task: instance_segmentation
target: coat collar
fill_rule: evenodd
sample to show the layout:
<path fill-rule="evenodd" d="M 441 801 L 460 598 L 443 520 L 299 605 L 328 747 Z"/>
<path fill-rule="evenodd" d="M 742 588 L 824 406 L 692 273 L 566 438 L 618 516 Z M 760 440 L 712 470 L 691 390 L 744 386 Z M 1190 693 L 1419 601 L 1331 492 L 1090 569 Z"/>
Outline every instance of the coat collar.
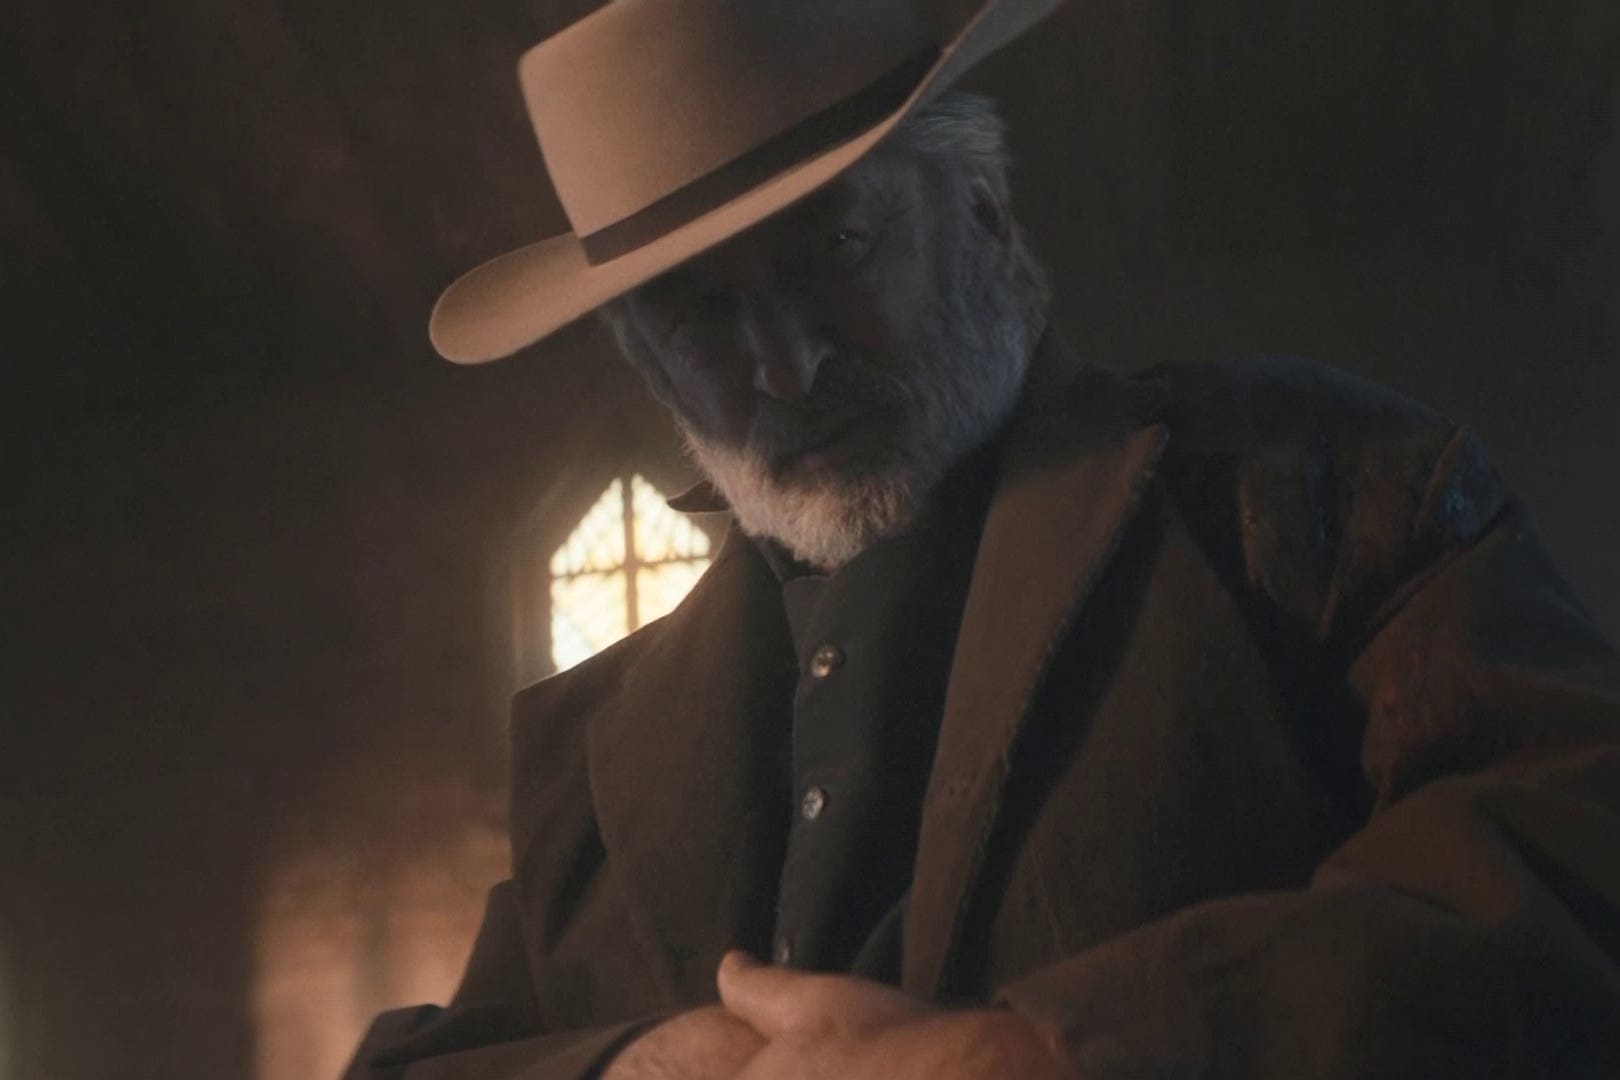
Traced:
<path fill-rule="evenodd" d="M 1055 644 L 1106 564 L 1165 444 L 1160 388 L 1079 363 L 1052 333 L 1045 335 L 1036 355 L 1023 405 L 1012 419 L 964 610 L 922 825 L 905 937 L 904 986 L 922 998 L 939 994 L 1006 785 L 1008 761 Z M 781 855 L 781 826 L 771 815 L 788 813 L 780 764 L 760 770 L 766 747 L 785 744 L 785 731 L 760 731 L 759 719 L 781 711 L 764 703 L 788 699 L 796 677 L 776 580 L 755 549 L 734 530 L 711 569 L 681 606 L 647 634 L 647 643 L 593 719 L 589 735 L 590 783 L 605 846 L 641 931 L 664 961 L 668 993 L 709 980 L 720 955 L 731 945 L 760 949 L 769 930 L 769 917 Z"/>

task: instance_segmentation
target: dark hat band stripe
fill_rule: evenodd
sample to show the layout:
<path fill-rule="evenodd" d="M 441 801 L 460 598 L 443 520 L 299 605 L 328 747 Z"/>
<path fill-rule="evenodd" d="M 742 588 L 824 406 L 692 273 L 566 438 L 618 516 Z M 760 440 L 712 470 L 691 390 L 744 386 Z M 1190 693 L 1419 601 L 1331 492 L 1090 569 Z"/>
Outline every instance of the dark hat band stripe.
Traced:
<path fill-rule="evenodd" d="M 786 170 L 866 131 L 900 106 L 939 58 L 939 49 L 930 47 L 912 56 L 858 92 L 813 115 L 724 166 L 676 190 L 644 208 L 612 224 L 578 238 L 588 261 L 595 266 L 629 253 L 708 213 Z"/>

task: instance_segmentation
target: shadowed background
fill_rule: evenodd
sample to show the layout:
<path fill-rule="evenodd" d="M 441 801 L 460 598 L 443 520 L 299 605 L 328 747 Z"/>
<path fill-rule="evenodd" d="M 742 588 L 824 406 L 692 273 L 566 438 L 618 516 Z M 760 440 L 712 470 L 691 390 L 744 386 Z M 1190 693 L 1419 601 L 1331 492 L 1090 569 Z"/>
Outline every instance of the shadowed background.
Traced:
<path fill-rule="evenodd" d="M 4 326 L 5 635 L 0 747 L 0 1080 L 315 1076 L 339 1063 L 371 1010 L 448 994 L 488 883 L 503 873 L 504 698 L 535 667 L 519 632 L 536 566 L 622 466 L 674 485 L 684 473 L 666 424 L 589 324 L 506 364 L 457 370 L 433 358 L 423 328 L 435 292 L 462 268 L 559 227 L 512 76 L 520 50 L 596 5 L 586 2 L 328 4 L 311 0 L 158 0 L 142 6 L 13 0 L 0 15 L 0 326 Z M 1609 0 L 1299 2 L 1100 0 L 1072 5 L 969 82 L 1004 99 L 1017 157 L 1018 210 L 1054 273 L 1057 322 L 1089 356 L 1122 366 L 1250 351 L 1308 353 L 1414 393 L 1479 429 L 1604 627 L 1620 632 L 1620 9 Z"/>

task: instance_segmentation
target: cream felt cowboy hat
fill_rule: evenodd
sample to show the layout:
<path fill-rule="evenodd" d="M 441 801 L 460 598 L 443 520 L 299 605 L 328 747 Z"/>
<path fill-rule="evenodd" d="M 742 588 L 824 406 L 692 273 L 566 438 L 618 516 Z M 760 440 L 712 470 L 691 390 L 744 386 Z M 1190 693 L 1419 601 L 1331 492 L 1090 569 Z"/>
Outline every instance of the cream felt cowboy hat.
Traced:
<path fill-rule="evenodd" d="M 429 331 L 435 348 L 450 361 L 474 365 L 506 356 L 808 195 L 861 158 L 915 108 L 985 56 L 1048 15 L 1062 0 L 615 0 L 530 50 L 519 63 L 519 79 L 547 169 L 572 231 L 538 241 L 479 266 L 449 286 L 434 308 Z"/>

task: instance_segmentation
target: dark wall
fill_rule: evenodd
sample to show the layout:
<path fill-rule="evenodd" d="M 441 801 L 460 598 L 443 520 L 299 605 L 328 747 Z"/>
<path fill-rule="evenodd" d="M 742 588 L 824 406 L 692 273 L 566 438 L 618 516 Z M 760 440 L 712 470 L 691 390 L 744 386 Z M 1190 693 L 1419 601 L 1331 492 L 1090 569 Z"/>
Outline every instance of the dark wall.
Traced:
<path fill-rule="evenodd" d="M 1620 483 L 1608 475 L 1619 456 L 1609 430 L 1620 403 L 1620 7 L 1597 0 L 1546 3 L 1255 3 L 1073 4 L 1032 49 L 998 57 L 978 81 L 1006 95 L 1021 160 L 1021 210 L 1061 284 L 1058 321 L 1095 356 L 1128 365 L 1253 351 L 1310 354 L 1407 391 L 1481 430 L 1511 482 L 1529 500 L 1552 546 L 1611 631 L 1620 628 Z"/>
<path fill-rule="evenodd" d="M 510 363 L 463 371 L 432 358 L 421 330 L 435 290 L 461 268 L 542 233 L 556 221 L 509 72 L 520 49 L 593 4 L 515 4 L 479 13 L 418 0 L 359 10 L 309 2 L 165 0 L 128 16 L 26 0 L 0 14 L 0 322 L 7 329 L 4 452 L 11 491 L 3 544 L 8 618 L 0 756 L 0 1077 L 249 1076 L 262 1056 L 259 991 L 267 891 L 289 865 L 319 866 L 307 894 L 339 911 L 375 908 L 425 850 L 448 852 L 428 868 L 442 895 L 470 911 L 500 856 L 455 838 L 499 834 L 503 794 L 502 705 L 514 679 L 512 566 L 538 506 L 567 503 L 615 456 L 671 464 L 668 430 L 589 325 Z M 1150 2 L 1077 4 L 973 78 L 1004 98 L 1019 159 L 1019 210 L 1055 273 L 1058 323 L 1094 357 L 1127 366 L 1253 350 L 1310 353 L 1413 392 L 1481 430 L 1603 624 L 1620 631 L 1620 515 L 1611 427 L 1620 395 L 1620 10 L 1606 0 L 1332 4 Z M 396 934 L 365 954 L 385 971 Z"/>

